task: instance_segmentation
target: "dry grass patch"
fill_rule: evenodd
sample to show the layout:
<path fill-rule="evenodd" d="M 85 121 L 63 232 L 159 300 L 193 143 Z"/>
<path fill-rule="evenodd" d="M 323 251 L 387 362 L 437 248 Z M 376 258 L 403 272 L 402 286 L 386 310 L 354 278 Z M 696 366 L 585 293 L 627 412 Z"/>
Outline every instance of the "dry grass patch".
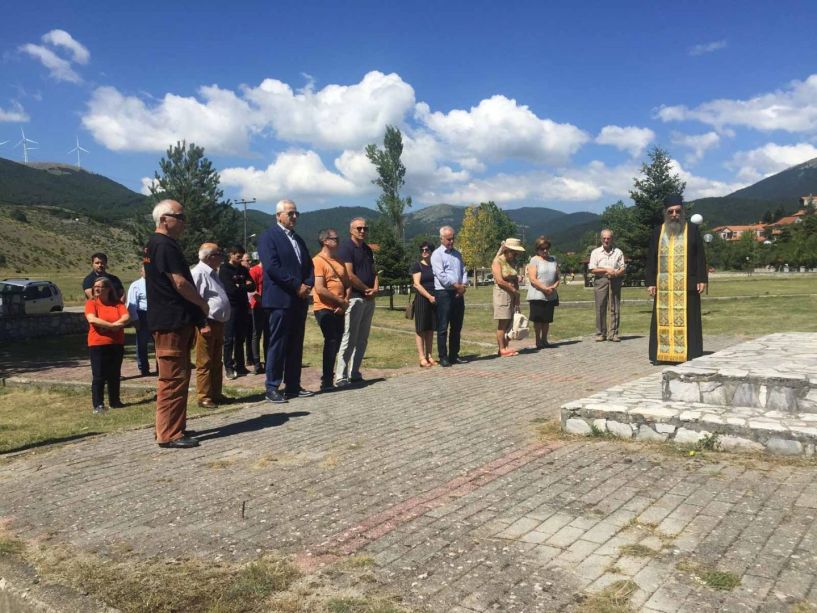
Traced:
<path fill-rule="evenodd" d="M 598 593 L 587 598 L 581 605 L 580 610 L 586 613 L 629 613 L 631 610 L 629 603 L 632 596 L 639 587 L 633 580 L 621 580 L 613 583 Z"/>
<path fill-rule="evenodd" d="M 679 561 L 676 565 L 676 569 L 681 571 L 690 573 L 694 580 L 715 590 L 730 591 L 741 585 L 740 577 L 734 573 L 727 571 L 722 571 L 710 566 L 687 559 Z"/>
<path fill-rule="evenodd" d="M 629 544 L 619 547 L 619 551 L 620 555 L 632 557 L 656 557 L 660 552 L 653 549 L 642 544 Z"/>

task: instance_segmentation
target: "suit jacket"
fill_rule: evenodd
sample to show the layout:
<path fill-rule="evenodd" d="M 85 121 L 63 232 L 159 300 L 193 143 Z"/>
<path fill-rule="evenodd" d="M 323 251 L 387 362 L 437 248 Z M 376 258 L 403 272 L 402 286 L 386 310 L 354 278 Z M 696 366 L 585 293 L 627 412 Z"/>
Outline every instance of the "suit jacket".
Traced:
<path fill-rule="evenodd" d="M 302 284 L 314 287 L 314 267 L 306 245 L 302 238 L 295 233 L 294 237 L 300 248 L 301 258 L 300 264 L 292 244 L 282 228 L 277 223 L 264 232 L 259 239 L 258 250 L 264 274 L 262 304 L 263 308 L 288 308 L 302 301 L 296 294 Z"/>
<path fill-rule="evenodd" d="M 704 243 L 697 225 L 687 222 L 687 291 L 697 291 L 697 283 L 708 283 L 708 272 L 705 257 Z M 645 270 L 645 283 L 647 287 L 656 285 L 658 262 L 658 245 L 663 224 L 655 229 L 651 238 Z"/>

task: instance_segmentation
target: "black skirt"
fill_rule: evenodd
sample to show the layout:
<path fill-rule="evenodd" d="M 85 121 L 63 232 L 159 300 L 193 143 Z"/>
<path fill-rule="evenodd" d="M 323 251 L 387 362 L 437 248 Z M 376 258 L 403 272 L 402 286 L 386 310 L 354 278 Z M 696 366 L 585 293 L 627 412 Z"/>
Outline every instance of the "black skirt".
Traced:
<path fill-rule="evenodd" d="M 529 317 L 530 321 L 538 323 L 549 323 L 553 322 L 554 316 L 554 308 L 558 305 L 558 301 L 530 300 L 529 303 L 530 309 L 530 313 Z"/>
<path fill-rule="evenodd" d="M 415 330 L 417 334 L 432 330 L 436 330 L 436 310 L 435 305 L 431 304 L 427 298 L 418 293 L 415 298 Z"/>

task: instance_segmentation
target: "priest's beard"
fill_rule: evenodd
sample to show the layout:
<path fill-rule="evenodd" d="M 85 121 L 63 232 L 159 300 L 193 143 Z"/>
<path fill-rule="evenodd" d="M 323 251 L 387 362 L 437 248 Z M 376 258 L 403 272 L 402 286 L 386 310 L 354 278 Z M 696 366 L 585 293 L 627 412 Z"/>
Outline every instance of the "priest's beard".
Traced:
<path fill-rule="evenodd" d="M 676 217 L 672 217 L 665 211 L 664 218 L 665 232 L 671 235 L 677 236 L 683 234 L 685 223 L 685 213 L 682 211 L 680 216 Z"/>

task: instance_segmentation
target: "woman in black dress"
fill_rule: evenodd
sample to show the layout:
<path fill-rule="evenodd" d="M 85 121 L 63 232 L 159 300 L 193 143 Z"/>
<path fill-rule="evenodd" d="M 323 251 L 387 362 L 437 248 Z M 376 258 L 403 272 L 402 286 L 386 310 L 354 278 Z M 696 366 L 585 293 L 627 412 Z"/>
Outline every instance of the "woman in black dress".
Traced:
<path fill-rule="evenodd" d="M 424 241 L 420 246 L 420 256 L 419 261 L 414 262 L 410 270 L 413 281 L 413 287 L 416 293 L 415 302 L 415 338 L 421 367 L 429 367 L 437 364 L 432 357 L 433 335 L 436 328 L 434 287 L 434 277 L 430 260 L 433 249 L 432 245 Z"/>

